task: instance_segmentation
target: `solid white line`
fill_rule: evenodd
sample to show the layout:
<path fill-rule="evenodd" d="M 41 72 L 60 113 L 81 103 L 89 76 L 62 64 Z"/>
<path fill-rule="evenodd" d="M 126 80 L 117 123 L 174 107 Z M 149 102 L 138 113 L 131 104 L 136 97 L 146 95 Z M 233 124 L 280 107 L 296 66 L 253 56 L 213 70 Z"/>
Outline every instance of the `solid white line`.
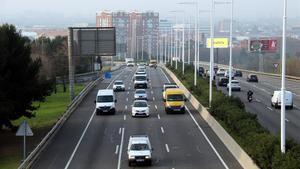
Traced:
<path fill-rule="evenodd" d="M 122 128 L 119 128 L 119 134 L 121 134 Z"/>
<path fill-rule="evenodd" d="M 117 169 L 120 169 L 121 165 L 121 161 L 122 151 L 123 146 L 124 136 L 125 128 L 122 128 L 122 133 L 120 147 L 119 151 L 118 164 Z"/>
<path fill-rule="evenodd" d="M 161 131 L 164 135 L 164 130 L 162 126 L 161 129 Z"/>
<path fill-rule="evenodd" d="M 158 113 L 158 119 L 160 119 L 160 115 Z"/>
<path fill-rule="evenodd" d="M 71 162 L 73 159 L 78 149 L 80 144 L 81 144 L 82 140 L 85 135 L 86 132 L 89 127 L 89 124 L 90 126 L 92 120 L 95 115 L 96 109 L 95 109 L 92 114 L 82 134 L 75 147 L 65 167 L 64 168 L 64 169 L 68 169 L 69 165 L 70 167 Z M 115 78 L 111 80 L 110 84 L 108 85 L 106 89 L 110 88 L 110 87 L 113 83 L 115 80 L 116 79 L 122 74 L 122 72 L 118 74 Z"/>
<path fill-rule="evenodd" d="M 207 136 L 204 132 L 203 130 L 198 123 L 194 117 L 191 113 L 189 109 L 186 107 L 186 109 L 188 112 L 190 116 L 193 120 L 196 125 L 205 138 L 206 140 L 209 144 L 219 159 L 223 165 L 226 169 L 229 169 L 225 162 L 220 155 L 211 142 Z"/>
<path fill-rule="evenodd" d="M 156 111 L 158 108 L 156 104 L 155 107 Z"/>
<path fill-rule="evenodd" d="M 69 169 L 68 168 L 72 160 L 73 159 L 76 152 L 86 132 L 95 114 L 96 110 L 97 109 L 95 109 L 87 124 L 87 125 L 84 130 L 79 140 L 76 145 L 76 146 L 71 155 L 71 156 L 68 161 L 65 167 L 65 169 Z"/>
<path fill-rule="evenodd" d="M 165 144 L 166 150 L 169 154 L 170 151 L 168 145 L 169 144 Z"/>
<path fill-rule="evenodd" d="M 191 113 L 189 109 L 186 107 L 187 111 L 188 111 L 190 116 L 193 120 L 197 126 L 200 131 L 203 135 L 213 150 L 223 165 L 226 169 L 230 169 L 228 167 L 218 152 L 213 145 L 204 132 L 197 122 L 194 117 Z M 170 83 L 170 80 L 169 79 L 163 71 L 161 70 L 165 76 L 169 83 Z"/>
<path fill-rule="evenodd" d="M 166 74 L 165 73 L 162 69 L 160 69 L 163 74 L 169 83 L 170 83 L 170 81 Z"/>
<path fill-rule="evenodd" d="M 116 146 L 115 154 L 118 154 L 119 145 Z"/>
<path fill-rule="evenodd" d="M 126 115 L 124 115 L 124 120 L 126 120 Z"/>
<path fill-rule="evenodd" d="M 266 107 L 270 110 L 273 111 L 273 109 L 269 107 Z"/>

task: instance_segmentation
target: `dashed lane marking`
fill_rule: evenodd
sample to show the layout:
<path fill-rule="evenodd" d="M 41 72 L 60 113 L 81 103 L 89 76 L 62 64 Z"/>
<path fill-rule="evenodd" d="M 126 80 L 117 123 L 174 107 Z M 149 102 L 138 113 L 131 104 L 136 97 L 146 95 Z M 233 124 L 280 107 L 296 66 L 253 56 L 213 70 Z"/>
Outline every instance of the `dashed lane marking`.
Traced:
<path fill-rule="evenodd" d="M 163 127 L 161 127 L 161 131 L 163 135 L 165 132 Z"/>
<path fill-rule="evenodd" d="M 118 154 L 119 145 L 116 145 L 115 155 L 116 154 Z"/>
<path fill-rule="evenodd" d="M 168 144 L 165 144 L 166 151 L 169 153 L 170 152 Z"/>

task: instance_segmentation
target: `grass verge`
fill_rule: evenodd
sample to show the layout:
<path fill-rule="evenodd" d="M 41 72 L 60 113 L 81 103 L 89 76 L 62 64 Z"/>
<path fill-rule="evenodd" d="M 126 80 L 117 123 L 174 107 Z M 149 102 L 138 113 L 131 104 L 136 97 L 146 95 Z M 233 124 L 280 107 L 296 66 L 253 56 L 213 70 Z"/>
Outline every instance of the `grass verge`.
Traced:
<path fill-rule="evenodd" d="M 300 145 L 289 139 L 286 144 L 286 153 L 282 154 L 280 150 L 280 138 L 271 134 L 259 124 L 256 115 L 248 112 L 246 112 L 244 103 L 239 98 L 229 97 L 217 90 L 214 85 L 213 94 L 213 100 L 211 109 L 209 111 L 224 128 L 249 155 L 261 169 L 300 169 Z M 194 67 L 186 64 L 185 75 L 182 74 L 181 64 L 178 64 L 178 68 L 176 69 L 170 65 L 166 65 L 181 81 L 190 91 L 204 106 L 208 107 L 209 87 L 209 79 L 197 78 L 197 87 L 193 87 L 194 81 Z"/>
<path fill-rule="evenodd" d="M 56 94 L 54 93 L 47 97 L 46 98 L 45 102 L 36 102 L 32 104 L 40 107 L 35 111 L 36 117 L 31 119 L 26 119 L 29 123 L 30 127 L 33 129 L 34 135 L 33 137 L 28 137 L 28 149 L 31 150 L 34 148 L 34 145 L 38 144 L 43 136 L 47 133 L 52 126 L 57 120 L 66 110 L 70 102 L 68 87 L 67 92 L 63 92 L 63 85 L 58 85 Z M 0 133 L 1 138 L 0 141 L 0 169 L 12 169 L 17 168 L 20 163 L 22 156 L 22 138 L 14 136 L 16 134 L 9 131 L 5 131 L 2 133 Z M 75 92 L 76 96 L 84 87 L 84 84 L 75 84 Z M 26 118 L 21 118 L 13 122 L 14 125 L 18 125 Z"/>

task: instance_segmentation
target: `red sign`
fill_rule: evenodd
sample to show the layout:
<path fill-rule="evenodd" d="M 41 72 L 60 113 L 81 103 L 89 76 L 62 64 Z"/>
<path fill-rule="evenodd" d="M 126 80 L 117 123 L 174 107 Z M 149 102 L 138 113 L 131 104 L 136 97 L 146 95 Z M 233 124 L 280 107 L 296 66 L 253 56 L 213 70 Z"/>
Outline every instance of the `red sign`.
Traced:
<path fill-rule="evenodd" d="M 250 41 L 249 45 L 250 43 L 249 51 L 252 52 L 268 52 L 273 53 L 277 52 L 277 48 L 278 44 L 277 40 L 273 39 L 262 39 L 260 40 L 250 40 Z"/>

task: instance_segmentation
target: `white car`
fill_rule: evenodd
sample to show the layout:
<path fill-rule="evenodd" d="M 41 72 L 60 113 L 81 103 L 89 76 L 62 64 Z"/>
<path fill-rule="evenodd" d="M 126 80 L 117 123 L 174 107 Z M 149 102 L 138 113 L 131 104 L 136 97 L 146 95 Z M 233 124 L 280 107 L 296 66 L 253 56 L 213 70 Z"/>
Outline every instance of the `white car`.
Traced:
<path fill-rule="evenodd" d="M 274 91 L 274 92 L 271 99 L 271 105 L 275 107 L 275 109 L 279 108 L 281 105 L 281 91 Z M 293 109 L 293 96 L 292 92 L 288 91 L 286 91 L 285 94 L 285 104 L 287 108 Z"/>
<path fill-rule="evenodd" d="M 128 160 L 128 165 L 131 166 L 132 166 L 133 163 L 137 164 L 140 163 L 147 164 L 151 166 L 152 164 L 152 152 L 153 150 L 150 143 L 149 137 L 146 135 L 133 135 L 135 136 L 130 136 L 127 150 Z"/>
<path fill-rule="evenodd" d="M 134 98 L 136 100 L 148 100 L 147 97 L 147 93 L 145 89 L 138 89 L 135 91 Z"/>
<path fill-rule="evenodd" d="M 142 116 L 147 117 L 149 117 L 149 108 L 148 104 L 146 100 L 135 100 L 132 106 L 132 117 Z"/>
<path fill-rule="evenodd" d="M 241 91 L 241 87 L 239 81 L 237 80 L 232 80 L 231 83 L 231 91 Z M 229 82 L 227 85 L 227 90 L 229 90 Z"/>
<path fill-rule="evenodd" d="M 222 76 L 220 77 L 225 76 L 226 70 L 224 69 L 219 69 L 217 72 L 217 76 Z"/>
<path fill-rule="evenodd" d="M 121 80 L 116 80 L 113 85 L 113 90 L 116 91 L 125 91 L 125 86 L 123 81 Z"/>
<path fill-rule="evenodd" d="M 229 70 L 227 70 L 224 75 L 225 77 L 229 78 Z M 234 78 L 235 72 L 232 70 L 231 77 L 233 80 Z"/>

